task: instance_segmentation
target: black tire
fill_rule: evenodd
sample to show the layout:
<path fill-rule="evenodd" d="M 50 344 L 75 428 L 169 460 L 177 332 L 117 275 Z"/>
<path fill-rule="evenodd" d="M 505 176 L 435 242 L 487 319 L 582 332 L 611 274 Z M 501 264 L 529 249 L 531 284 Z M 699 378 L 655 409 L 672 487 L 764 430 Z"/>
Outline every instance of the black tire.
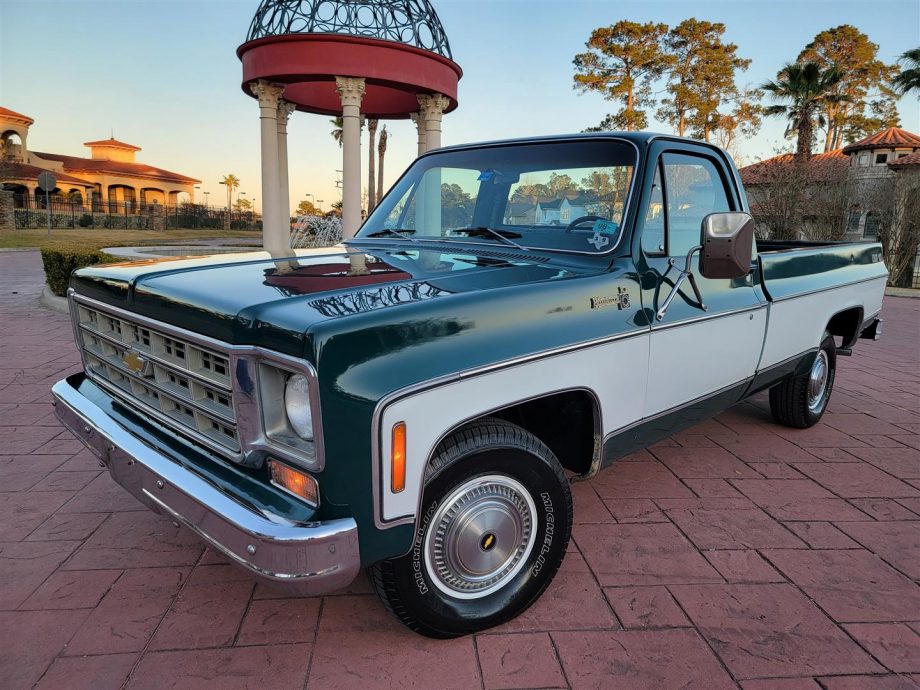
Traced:
<path fill-rule="evenodd" d="M 812 374 L 811 370 L 802 374 L 785 379 L 770 389 L 769 394 L 770 406 L 773 417 L 780 424 L 795 428 L 807 428 L 816 424 L 824 414 L 833 389 L 836 369 L 836 343 L 830 334 L 826 333 L 816 358 L 825 357 L 828 370 L 823 392 L 819 400 L 810 400 L 809 385 Z"/>
<path fill-rule="evenodd" d="M 499 418 L 487 418 L 458 430 L 441 444 L 426 474 L 423 501 L 412 548 L 405 556 L 380 562 L 370 568 L 371 581 L 386 607 L 412 630 L 428 637 L 450 638 L 472 633 L 504 623 L 523 612 L 538 598 L 553 579 L 565 554 L 571 533 L 572 501 L 568 482 L 560 464 L 548 447 L 526 430 Z M 534 510 L 530 515 L 528 537 L 521 540 L 521 554 L 504 579 L 493 585 L 494 591 L 485 590 L 474 598 L 459 598 L 446 592 L 444 579 L 430 572 L 427 533 L 442 524 L 439 509 L 451 494 L 479 478 L 486 483 L 488 477 L 509 478 L 528 493 Z M 478 544 L 485 552 L 493 547 L 485 539 Z M 528 552 L 523 549 L 525 542 L 531 545 Z"/>

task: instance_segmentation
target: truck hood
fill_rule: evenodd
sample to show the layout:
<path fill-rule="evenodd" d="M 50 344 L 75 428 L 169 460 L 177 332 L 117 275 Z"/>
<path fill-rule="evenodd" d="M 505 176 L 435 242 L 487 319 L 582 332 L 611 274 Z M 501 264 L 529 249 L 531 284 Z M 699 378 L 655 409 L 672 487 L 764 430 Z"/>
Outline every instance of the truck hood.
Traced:
<path fill-rule="evenodd" d="M 84 268 L 74 274 L 72 284 L 77 293 L 155 319 L 235 344 L 257 344 L 296 356 L 304 355 L 308 329 L 320 321 L 352 316 L 382 309 L 395 309 L 424 300 L 448 298 L 454 294 L 569 278 L 599 272 L 596 266 L 559 265 L 553 257 L 506 248 L 458 247 L 433 249 L 409 243 L 404 247 L 358 249 L 341 247 L 290 251 L 283 256 L 260 252 L 189 258 L 162 258 Z"/>

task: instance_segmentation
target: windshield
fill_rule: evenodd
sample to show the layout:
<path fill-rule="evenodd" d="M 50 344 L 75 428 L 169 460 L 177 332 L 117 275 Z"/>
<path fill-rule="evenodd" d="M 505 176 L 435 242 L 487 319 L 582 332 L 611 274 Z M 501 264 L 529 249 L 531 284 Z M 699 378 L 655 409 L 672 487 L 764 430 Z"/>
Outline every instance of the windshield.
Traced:
<path fill-rule="evenodd" d="M 589 140 L 496 146 L 445 152 L 424 157 L 413 165 L 370 216 L 357 236 L 361 238 L 401 239 L 407 242 L 450 241 L 513 245 L 522 248 L 536 248 L 593 253 L 607 251 L 617 244 L 636 160 L 635 150 L 625 142 L 593 139 Z"/>

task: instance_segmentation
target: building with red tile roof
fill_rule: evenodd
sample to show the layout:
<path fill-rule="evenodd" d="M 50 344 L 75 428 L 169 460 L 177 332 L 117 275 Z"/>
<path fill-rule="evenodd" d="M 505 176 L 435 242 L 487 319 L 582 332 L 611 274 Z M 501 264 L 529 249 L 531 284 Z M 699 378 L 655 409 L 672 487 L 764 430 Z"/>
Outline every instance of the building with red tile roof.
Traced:
<path fill-rule="evenodd" d="M 914 167 L 920 167 L 920 151 L 916 151 L 916 152 L 899 157 L 893 161 L 887 163 L 888 168 L 897 171 Z"/>
<path fill-rule="evenodd" d="M 779 155 L 744 167 L 739 170 L 744 186 L 763 184 L 769 184 L 776 174 L 778 170 L 792 163 L 795 154 L 790 153 Z M 842 148 L 814 155 L 809 159 L 812 179 L 828 180 L 846 170 L 850 162 L 848 157 L 844 154 Z"/>
<path fill-rule="evenodd" d="M 890 239 L 908 231 L 907 217 L 915 211 L 906 211 L 905 199 L 916 197 L 920 182 L 920 135 L 897 127 L 889 127 L 838 150 L 814 155 L 810 158 L 806 195 L 809 201 L 805 210 L 800 213 L 797 230 L 804 237 L 812 237 L 814 216 L 823 208 L 830 207 L 831 226 L 843 232 L 842 238 L 850 241 L 885 239 L 886 253 L 899 244 Z M 746 189 L 751 210 L 762 231 L 769 232 L 774 216 L 784 220 L 781 212 L 791 208 L 784 195 L 796 186 L 792 166 L 794 155 L 784 154 L 741 168 L 739 172 Z M 920 287 L 920 253 L 910 257 L 912 264 L 904 269 L 907 273 L 892 278 L 896 283 Z M 902 261 L 886 255 L 889 267 L 893 265 L 904 266 Z"/>
<path fill-rule="evenodd" d="M 920 136 L 898 127 L 890 127 L 867 137 L 843 148 L 843 152 L 848 155 L 858 151 L 870 149 L 920 149 Z"/>
<path fill-rule="evenodd" d="M 13 122 L 22 122 L 28 125 L 35 123 L 33 119 L 27 116 L 1 106 L 0 107 L 0 118 Z"/>
<path fill-rule="evenodd" d="M 0 107 L 0 143 L 2 150 L 0 161 L 0 186 L 17 194 L 21 203 L 27 203 L 29 198 L 35 198 L 38 187 L 37 177 L 46 170 L 56 176 L 57 188 L 53 193 L 69 196 L 86 203 L 91 197 L 98 202 L 104 202 L 145 205 L 149 204 L 176 205 L 181 195 L 187 195 L 188 200 L 194 200 L 195 185 L 200 183 L 199 179 L 136 161 L 136 155 L 142 148 L 113 138 L 84 142 L 90 150 L 90 158 L 32 151 L 27 142 L 33 119 L 4 107 Z"/>

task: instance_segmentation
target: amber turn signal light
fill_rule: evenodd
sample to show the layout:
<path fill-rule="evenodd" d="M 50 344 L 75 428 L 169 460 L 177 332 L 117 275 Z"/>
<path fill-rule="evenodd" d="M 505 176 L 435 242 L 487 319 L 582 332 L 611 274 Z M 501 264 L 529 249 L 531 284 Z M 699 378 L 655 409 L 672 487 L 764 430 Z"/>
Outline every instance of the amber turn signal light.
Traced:
<path fill-rule="evenodd" d="M 281 463 L 273 459 L 268 460 L 272 483 L 303 499 L 312 505 L 319 506 L 319 491 L 317 482 L 312 476 L 308 474 Z"/>
<path fill-rule="evenodd" d="M 405 489 L 406 473 L 406 424 L 403 422 L 399 422 L 392 428 L 391 461 L 391 489 L 392 493 L 397 493 L 401 492 Z"/>

